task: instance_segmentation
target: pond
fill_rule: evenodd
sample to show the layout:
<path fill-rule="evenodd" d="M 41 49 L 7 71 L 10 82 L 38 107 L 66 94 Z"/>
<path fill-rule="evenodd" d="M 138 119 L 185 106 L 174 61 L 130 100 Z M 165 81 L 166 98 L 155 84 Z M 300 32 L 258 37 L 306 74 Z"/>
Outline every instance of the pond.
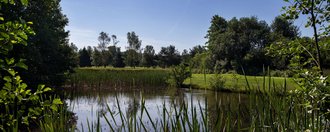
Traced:
<path fill-rule="evenodd" d="M 182 130 L 189 129 L 195 124 L 202 130 L 206 130 L 213 127 L 218 124 L 222 128 L 227 124 L 232 121 L 235 127 L 239 122 L 241 127 L 247 126 L 250 122 L 247 107 L 250 102 L 248 95 L 236 93 L 217 92 L 204 90 L 196 90 L 172 88 L 142 88 L 144 89 L 120 90 L 105 90 L 107 91 L 98 90 L 86 91 L 82 92 L 78 90 L 74 91 L 68 91 L 69 97 L 66 101 L 71 111 L 74 112 L 77 119 L 76 126 L 78 131 L 87 131 L 90 129 L 95 129 L 98 127 L 102 129 L 102 131 L 108 131 L 112 130 L 119 131 L 135 130 L 140 131 L 153 131 L 157 129 L 164 129 L 166 125 L 168 129 L 173 128 L 173 124 L 180 122 L 183 127 L 181 127 Z"/>

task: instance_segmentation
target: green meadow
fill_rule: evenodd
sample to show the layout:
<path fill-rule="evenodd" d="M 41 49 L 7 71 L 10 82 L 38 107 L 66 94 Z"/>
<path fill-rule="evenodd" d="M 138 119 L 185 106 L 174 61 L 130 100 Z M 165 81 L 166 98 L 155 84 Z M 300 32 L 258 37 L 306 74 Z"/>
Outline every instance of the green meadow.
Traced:
<path fill-rule="evenodd" d="M 224 87 L 225 85 L 224 90 L 229 91 L 239 91 L 258 90 L 265 91 L 274 90 L 275 87 L 277 90 L 285 88 L 284 87 L 285 84 L 287 89 L 288 90 L 292 90 L 298 87 L 297 83 L 291 78 L 278 77 L 262 76 L 247 76 L 235 74 L 220 74 L 222 75 L 225 82 Z M 193 74 L 192 77 L 185 80 L 184 84 L 188 85 L 192 84 L 191 85 L 192 88 L 213 90 L 210 86 L 210 81 L 212 81 L 212 79 L 210 79 L 216 75 L 214 74 Z"/>

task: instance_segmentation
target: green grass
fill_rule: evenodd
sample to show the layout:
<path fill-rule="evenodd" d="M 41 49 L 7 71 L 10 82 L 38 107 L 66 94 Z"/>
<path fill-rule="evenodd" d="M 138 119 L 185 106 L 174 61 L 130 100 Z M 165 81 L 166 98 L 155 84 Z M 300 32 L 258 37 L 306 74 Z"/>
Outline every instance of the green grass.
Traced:
<path fill-rule="evenodd" d="M 251 90 L 256 90 L 260 89 L 261 91 L 265 90 L 268 91 L 269 89 L 269 84 L 271 88 L 271 89 L 278 88 L 284 88 L 284 86 L 285 78 L 281 77 L 273 77 L 253 76 L 246 76 L 245 80 L 244 75 L 232 74 L 221 74 L 225 80 L 225 90 L 232 91 L 244 91 L 248 90 L 247 84 L 246 80 L 247 79 L 247 80 L 250 86 Z M 204 74 L 193 74 L 191 80 L 190 78 L 186 79 L 184 83 L 186 85 L 190 85 L 191 83 L 192 88 L 204 89 L 213 90 L 210 86 L 210 82 L 211 78 L 216 74 L 206 74 L 204 77 Z M 297 88 L 298 86 L 292 78 L 287 78 L 286 80 L 287 90 L 291 90 Z M 269 82 L 270 79 L 270 84 Z"/>

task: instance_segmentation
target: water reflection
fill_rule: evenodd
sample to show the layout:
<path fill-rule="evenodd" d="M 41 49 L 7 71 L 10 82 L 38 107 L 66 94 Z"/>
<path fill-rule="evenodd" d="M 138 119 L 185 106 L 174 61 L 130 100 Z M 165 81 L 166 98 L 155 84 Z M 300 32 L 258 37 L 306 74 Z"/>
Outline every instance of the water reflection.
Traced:
<path fill-rule="evenodd" d="M 249 122 L 249 113 L 247 110 L 247 106 L 249 102 L 248 96 L 236 93 L 225 93 L 201 90 L 178 89 L 174 88 L 146 88 L 142 89 L 137 89 L 122 91 L 86 91 L 82 92 L 76 91 L 68 91 L 69 97 L 66 101 L 78 118 L 77 123 L 77 129 L 81 131 L 84 130 L 84 131 L 88 130 L 88 125 L 95 127 L 95 123 L 100 119 L 100 125 L 103 131 L 109 131 L 110 128 L 103 116 L 104 115 L 108 118 L 110 123 L 114 126 L 122 126 L 122 120 L 128 120 L 132 119 L 141 112 L 142 102 L 145 101 L 144 105 L 153 121 L 161 122 L 163 118 L 164 107 L 166 108 L 168 115 L 177 115 L 175 114 L 184 104 L 188 114 L 194 111 L 193 108 L 197 109 L 195 114 L 198 116 L 198 123 L 202 123 L 201 113 L 204 113 L 207 109 L 208 121 L 211 128 L 213 124 L 217 124 L 224 126 L 224 122 L 229 120 L 241 122 L 242 127 Z M 147 130 L 153 130 L 151 123 L 146 113 L 144 113 L 140 119 L 145 122 Z M 120 110 L 122 112 L 124 119 L 120 116 Z M 228 119 L 227 117 L 232 117 L 232 119 Z M 112 120 L 112 115 L 115 121 Z"/>

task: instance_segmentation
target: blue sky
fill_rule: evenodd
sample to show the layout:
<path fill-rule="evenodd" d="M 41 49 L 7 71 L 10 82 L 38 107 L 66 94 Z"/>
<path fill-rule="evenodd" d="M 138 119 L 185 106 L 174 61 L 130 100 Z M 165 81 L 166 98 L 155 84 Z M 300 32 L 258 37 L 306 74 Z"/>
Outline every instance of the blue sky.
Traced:
<path fill-rule="evenodd" d="M 180 52 L 184 49 L 189 49 L 196 45 L 204 45 L 206 41 L 204 38 L 210 25 L 211 17 L 217 14 L 229 20 L 234 17 L 238 18 L 243 17 L 257 16 L 261 20 L 265 20 L 269 25 L 275 17 L 281 14 L 281 7 L 287 4 L 281 0 L 62 0 L 61 4 L 63 12 L 69 19 L 69 25 L 65 28 L 70 31 L 70 41 L 77 45 L 78 48 L 82 48 L 85 46 L 97 46 L 98 43 L 97 38 L 101 31 L 116 35 L 120 41 L 118 46 L 122 47 L 122 52 L 128 46 L 126 36 L 127 32 L 134 31 L 142 41 L 142 48 L 146 45 L 153 45 L 157 52 L 162 46 L 175 45 Z M 302 36 L 311 36 L 311 31 L 304 28 L 304 20 L 298 20 L 294 23 L 300 28 Z"/>

